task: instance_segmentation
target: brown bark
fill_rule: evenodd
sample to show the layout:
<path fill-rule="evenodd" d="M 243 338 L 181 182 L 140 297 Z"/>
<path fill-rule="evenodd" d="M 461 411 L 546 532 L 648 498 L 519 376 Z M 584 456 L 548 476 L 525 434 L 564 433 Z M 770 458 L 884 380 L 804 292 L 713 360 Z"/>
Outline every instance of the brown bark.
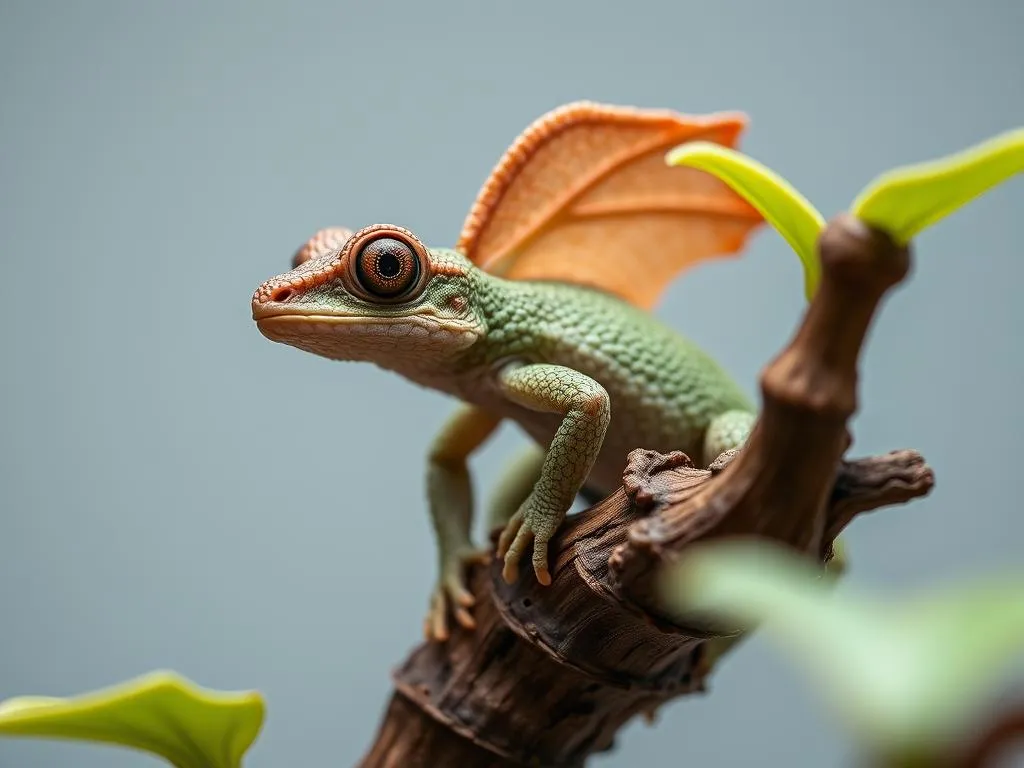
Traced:
<path fill-rule="evenodd" d="M 962 758 L 958 761 L 960 768 L 984 768 L 995 764 L 996 760 L 1020 754 L 1019 750 L 1024 747 L 1024 703 L 1016 707 L 998 712 L 973 740 L 966 749 Z"/>
<path fill-rule="evenodd" d="M 501 580 L 499 562 L 473 569 L 476 631 L 457 631 L 447 643 L 419 645 L 395 673 L 395 690 L 374 744 L 361 762 L 361 768 L 582 766 L 590 755 L 610 749 L 621 725 L 675 697 L 704 690 L 705 677 L 737 635 L 692 616 L 676 616 L 659 600 L 658 574 L 694 543 L 712 538 L 750 536 L 769 539 L 827 561 L 834 537 L 859 513 L 925 495 L 933 485 L 932 471 L 914 450 L 852 461 L 842 460 L 850 442 L 846 424 L 856 408 L 857 360 L 872 318 L 885 292 L 906 277 L 910 253 L 849 217 L 830 222 L 819 242 L 823 279 L 793 340 L 761 375 L 762 412 L 744 449 L 724 456 L 707 469 L 695 468 L 684 454 L 635 450 L 628 458 L 621 489 L 566 523 L 552 545 L 553 584 L 542 588 L 528 572 L 513 586 Z"/>

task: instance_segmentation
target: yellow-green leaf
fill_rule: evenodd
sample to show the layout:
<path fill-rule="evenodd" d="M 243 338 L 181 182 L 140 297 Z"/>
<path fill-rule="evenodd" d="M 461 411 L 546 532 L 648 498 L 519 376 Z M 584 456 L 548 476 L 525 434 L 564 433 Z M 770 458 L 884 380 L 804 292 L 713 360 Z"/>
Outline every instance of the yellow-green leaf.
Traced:
<path fill-rule="evenodd" d="M 1024 169 L 1024 127 L 1001 134 L 960 152 L 932 161 L 893 169 L 879 176 L 858 195 L 851 208 L 851 213 L 866 223 L 889 233 L 896 241 L 905 244 L 923 230 Z"/>
<path fill-rule="evenodd" d="M 817 240 L 825 224 L 824 218 L 812 204 L 786 180 L 767 167 L 740 152 L 709 142 L 691 142 L 679 146 L 669 152 L 665 159 L 669 165 L 689 166 L 715 175 L 751 204 L 771 224 L 796 252 L 803 265 L 806 294 L 809 300 L 816 290 L 820 277 L 820 268 L 817 250 Z"/>
<path fill-rule="evenodd" d="M 205 689 L 172 672 L 159 671 L 142 676 L 116 686 L 69 698 L 19 697 L 0 703 L 0 735 L 62 739 L 105 743 L 147 751 L 165 759 L 176 768 L 240 768 L 244 755 L 255 740 L 261 728 L 264 715 L 264 702 L 257 692 L 222 692 Z"/>

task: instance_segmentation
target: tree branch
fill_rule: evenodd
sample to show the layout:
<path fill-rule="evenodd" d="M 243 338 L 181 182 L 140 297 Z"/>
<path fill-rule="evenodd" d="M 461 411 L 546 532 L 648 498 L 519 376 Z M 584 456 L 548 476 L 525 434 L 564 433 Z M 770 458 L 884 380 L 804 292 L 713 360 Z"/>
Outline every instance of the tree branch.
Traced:
<path fill-rule="evenodd" d="M 967 749 L 962 761 L 963 768 L 982 768 L 993 765 L 996 759 L 1000 759 L 1009 755 L 1014 747 L 1024 746 L 1024 704 L 1014 709 L 999 713 Z"/>
<path fill-rule="evenodd" d="M 493 768 L 525 765 L 582 766 L 590 755 L 612 748 L 616 732 L 635 715 L 649 713 L 673 697 L 704 690 L 705 677 L 732 640 L 729 629 L 711 626 L 692 616 L 675 616 L 658 599 L 658 574 L 694 543 L 715 537 L 756 536 L 782 543 L 822 560 L 830 558 L 834 538 L 857 514 L 924 495 L 933 487 L 933 474 L 920 455 L 910 450 L 851 461 L 842 460 L 850 442 L 846 424 L 856 408 L 857 363 L 863 341 L 882 296 L 909 272 L 909 252 L 848 216 L 828 224 L 819 242 L 823 272 L 821 284 L 794 338 L 761 375 L 763 408 L 744 449 L 722 456 L 708 469 L 697 469 L 683 453 L 631 452 L 620 489 L 583 513 L 569 519 L 552 544 L 553 584 L 542 588 L 528 572 L 513 586 L 502 581 L 498 562 L 471 571 L 477 630 L 456 632 L 447 643 L 419 645 L 395 673 L 395 690 L 375 742 L 360 764 L 364 768 L 447 766 Z"/>

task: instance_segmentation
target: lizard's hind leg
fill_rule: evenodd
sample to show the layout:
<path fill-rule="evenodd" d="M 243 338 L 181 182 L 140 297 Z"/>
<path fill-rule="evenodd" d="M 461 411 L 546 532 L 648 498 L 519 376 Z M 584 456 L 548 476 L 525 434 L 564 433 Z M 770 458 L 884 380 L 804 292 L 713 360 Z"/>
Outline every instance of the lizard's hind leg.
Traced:
<path fill-rule="evenodd" d="M 449 637 L 447 618 L 448 608 L 452 610 L 458 623 L 467 630 L 476 626 L 468 610 L 475 602 L 466 582 L 466 565 L 486 559 L 486 552 L 475 548 L 472 543 L 471 528 L 473 507 L 471 484 L 467 460 L 495 432 L 501 418 L 485 409 L 463 404 L 451 416 L 433 442 L 428 458 L 427 475 L 427 492 L 430 516 L 435 530 L 439 567 L 438 580 L 432 593 L 430 609 L 425 624 L 425 634 L 430 639 L 442 641 Z"/>
<path fill-rule="evenodd" d="M 752 412 L 743 410 L 731 410 L 718 415 L 713 419 L 706 432 L 703 447 L 702 466 L 708 466 L 724 452 L 741 447 L 745 442 L 756 420 L 756 414 Z"/>

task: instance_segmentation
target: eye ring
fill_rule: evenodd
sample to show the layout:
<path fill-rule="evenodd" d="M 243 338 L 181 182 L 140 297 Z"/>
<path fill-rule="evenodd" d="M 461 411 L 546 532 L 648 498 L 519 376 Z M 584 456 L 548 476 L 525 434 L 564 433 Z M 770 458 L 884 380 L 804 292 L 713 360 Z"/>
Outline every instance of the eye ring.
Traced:
<path fill-rule="evenodd" d="M 343 256 L 348 263 L 347 274 L 351 289 L 366 300 L 381 303 L 397 303 L 410 301 L 421 293 L 427 281 L 429 264 L 426 248 L 413 234 L 399 227 L 388 225 L 374 225 L 363 230 L 352 237 L 346 247 Z"/>

